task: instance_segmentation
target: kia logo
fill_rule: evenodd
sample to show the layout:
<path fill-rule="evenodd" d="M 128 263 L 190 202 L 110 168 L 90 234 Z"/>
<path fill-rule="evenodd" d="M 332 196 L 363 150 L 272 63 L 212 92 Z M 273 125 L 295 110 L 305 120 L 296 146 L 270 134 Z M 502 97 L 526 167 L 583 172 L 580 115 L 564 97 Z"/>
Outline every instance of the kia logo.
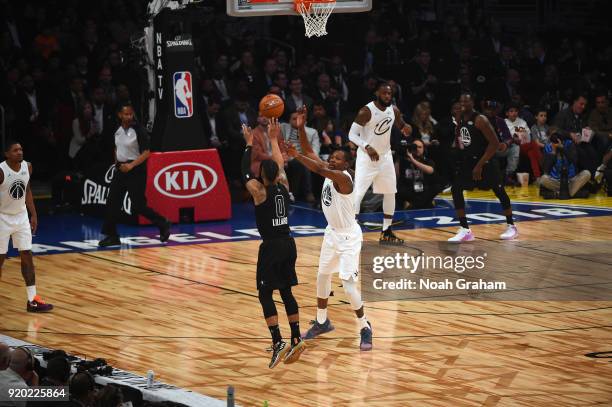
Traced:
<path fill-rule="evenodd" d="M 160 193 L 169 197 L 183 199 L 198 197 L 205 194 L 214 188 L 218 181 L 218 177 L 215 171 L 210 167 L 200 163 L 192 162 L 182 162 L 169 165 L 158 171 L 154 179 L 154 186 Z"/>

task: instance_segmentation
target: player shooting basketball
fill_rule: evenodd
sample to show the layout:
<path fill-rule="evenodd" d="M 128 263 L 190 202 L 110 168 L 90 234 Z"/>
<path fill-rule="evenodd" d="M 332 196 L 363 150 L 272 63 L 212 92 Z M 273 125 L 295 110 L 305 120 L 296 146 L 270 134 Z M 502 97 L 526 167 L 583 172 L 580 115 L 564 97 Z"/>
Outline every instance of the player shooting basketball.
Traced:
<path fill-rule="evenodd" d="M 325 178 L 321 198 L 323 212 L 328 223 L 321 248 L 317 279 L 317 316 L 311 327 L 304 336 L 304 339 L 312 339 L 317 336 L 335 330 L 327 315 L 328 298 L 330 294 L 332 274 L 338 273 L 347 296 L 360 324 L 360 349 L 365 351 L 372 350 L 372 328 L 364 313 L 364 306 L 357 285 L 359 273 L 359 261 L 362 242 L 362 231 L 355 218 L 353 193 L 354 191 L 353 176 L 349 171 L 352 157 L 350 152 L 345 150 L 336 150 L 330 156 L 328 162 L 321 160 L 313 150 L 307 138 L 305 128 L 305 106 L 298 110 L 297 121 L 299 139 L 303 154 L 298 153 L 294 145 L 288 145 L 288 154 L 309 169 Z"/>

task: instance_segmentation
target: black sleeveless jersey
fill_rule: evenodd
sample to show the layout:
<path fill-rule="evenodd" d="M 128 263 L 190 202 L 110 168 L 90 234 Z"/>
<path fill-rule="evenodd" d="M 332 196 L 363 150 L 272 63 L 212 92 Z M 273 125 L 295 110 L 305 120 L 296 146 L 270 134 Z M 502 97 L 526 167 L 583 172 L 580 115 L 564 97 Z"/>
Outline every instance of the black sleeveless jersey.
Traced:
<path fill-rule="evenodd" d="M 289 194 L 284 185 L 279 183 L 279 184 L 268 186 L 266 190 L 267 196 L 266 200 L 262 203 L 255 206 L 255 213 L 257 228 L 263 240 L 279 238 L 286 238 L 290 237 L 290 230 L 288 222 L 288 212 L 290 201 Z"/>
<path fill-rule="evenodd" d="M 466 119 L 462 116 L 461 121 L 457 127 L 456 132 L 456 138 L 459 138 L 463 145 L 463 153 L 474 158 L 480 158 L 484 153 L 487 147 L 488 142 L 481 130 L 477 128 L 475 123 L 476 119 L 480 114 L 474 111 L 471 116 Z M 455 148 L 460 148 L 457 144 L 459 140 L 456 139 L 455 144 Z"/>

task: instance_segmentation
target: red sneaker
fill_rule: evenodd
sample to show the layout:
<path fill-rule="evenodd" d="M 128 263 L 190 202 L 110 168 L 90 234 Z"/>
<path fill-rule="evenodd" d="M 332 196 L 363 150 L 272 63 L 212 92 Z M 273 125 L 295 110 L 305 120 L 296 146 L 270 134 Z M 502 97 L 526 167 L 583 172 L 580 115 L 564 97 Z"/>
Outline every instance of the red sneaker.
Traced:
<path fill-rule="evenodd" d="M 43 301 L 39 295 L 36 295 L 33 300 L 32 302 L 28 301 L 27 304 L 27 312 L 48 312 L 52 310 L 53 309 L 53 305 L 52 304 L 48 304 Z"/>

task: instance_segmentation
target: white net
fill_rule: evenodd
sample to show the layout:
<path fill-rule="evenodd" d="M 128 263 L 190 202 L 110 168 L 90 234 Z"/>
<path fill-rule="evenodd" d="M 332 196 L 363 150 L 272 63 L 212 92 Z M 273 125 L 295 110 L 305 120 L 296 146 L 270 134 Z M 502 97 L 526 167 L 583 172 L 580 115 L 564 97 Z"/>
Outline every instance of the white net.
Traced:
<path fill-rule="evenodd" d="M 311 3 L 309 10 L 303 1 L 297 4 L 298 11 L 303 18 L 305 26 L 305 33 L 306 37 L 318 36 L 319 37 L 327 34 L 326 27 L 327 21 L 335 6 L 336 2 L 334 1 L 327 1 L 329 2 Z"/>

